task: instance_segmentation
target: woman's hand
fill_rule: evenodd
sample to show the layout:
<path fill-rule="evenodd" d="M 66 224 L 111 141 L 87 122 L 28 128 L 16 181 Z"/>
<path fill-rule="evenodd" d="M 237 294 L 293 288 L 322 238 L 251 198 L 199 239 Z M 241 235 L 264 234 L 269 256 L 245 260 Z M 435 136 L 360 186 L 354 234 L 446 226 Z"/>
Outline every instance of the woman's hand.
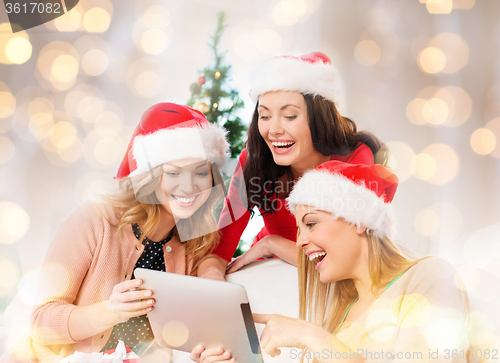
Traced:
<path fill-rule="evenodd" d="M 235 272 L 250 263 L 260 258 L 269 258 L 274 256 L 274 252 L 271 251 L 269 247 L 272 243 L 271 241 L 273 236 L 266 236 L 263 238 L 243 254 L 232 261 L 228 265 L 227 274 Z"/>
<path fill-rule="evenodd" d="M 104 302 L 107 308 L 115 313 L 116 317 L 116 323 L 126 322 L 130 318 L 140 316 L 149 313 L 153 308 L 155 301 L 152 297 L 152 291 L 139 289 L 143 282 L 139 279 L 130 280 L 124 281 L 114 286 L 113 291 L 109 299 Z"/>
<path fill-rule="evenodd" d="M 307 348 L 312 351 L 321 351 L 323 344 L 330 335 L 328 331 L 314 324 L 301 319 L 295 319 L 279 315 L 257 314 L 253 314 L 254 323 L 267 324 L 260 338 L 260 345 L 262 350 L 273 357 L 282 354 L 278 347 L 286 347 Z"/>
<path fill-rule="evenodd" d="M 277 255 L 278 257 L 286 262 L 296 266 L 297 264 L 297 248 L 294 241 L 292 241 L 278 235 L 267 235 L 260 240 L 252 247 L 242 255 L 232 261 L 228 266 L 227 274 L 235 272 L 241 268 L 259 258 L 268 258 Z"/>
<path fill-rule="evenodd" d="M 210 363 L 214 362 L 227 363 L 236 363 L 235 359 L 230 356 L 232 355 L 228 352 L 225 352 L 221 347 L 210 349 L 206 349 L 201 345 L 199 345 L 193 349 L 190 355 L 190 359 L 198 363 Z"/>

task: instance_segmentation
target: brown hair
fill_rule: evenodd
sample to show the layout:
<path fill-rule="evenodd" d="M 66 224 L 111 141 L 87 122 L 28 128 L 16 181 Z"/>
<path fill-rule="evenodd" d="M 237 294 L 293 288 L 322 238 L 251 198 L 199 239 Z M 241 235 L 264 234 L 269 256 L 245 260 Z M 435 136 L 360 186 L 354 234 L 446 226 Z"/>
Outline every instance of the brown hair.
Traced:
<path fill-rule="evenodd" d="M 365 144 L 371 149 L 375 158 L 375 163 L 386 165 L 388 156 L 388 151 L 384 144 L 371 133 L 362 131 L 358 133 L 356 125 L 351 119 L 341 116 L 333 102 L 318 95 L 303 94 L 306 103 L 308 120 L 313 146 L 317 151 L 326 156 L 337 155 L 344 156 L 354 151 L 360 143 Z M 275 163 L 271 151 L 259 132 L 258 127 L 259 114 L 257 102 L 248 131 L 247 152 L 247 159 L 243 168 L 243 173 L 247 195 L 242 195 L 243 200 L 247 197 L 249 211 L 255 206 L 260 208 L 264 214 L 273 213 L 277 209 L 271 200 L 275 193 L 277 180 L 286 173 L 292 182 L 290 166 L 282 166 Z"/>
<path fill-rule="evenodd" d="M 111 205 L 114 212 L 118 217 L 119 221 L 116 226 L 119 232 L 126 224 L 141 223 L 143 233 L 138 243 L 139 247 L 146 236 L 153 234 L 159 225 L 160 217 L 160 207 L 155 192 L 160 184 L 163 170 L 163 164 L 154 168 L 149 172 L 132 177 L 127 177 L 120 180 L 120 193 L 116 195 L 107 195 L 102 197 Z M 203 236 L 190 238 L 186 242 L 186 255 L 191 255 L 193 266 L 191 274 L 195 274 L 200 262 L 216 247 L 219 241 L 219 235 L 217 231 L 215 218 L 212 212 L 213 205 L 223 196 L 222 188 L 213 188 L 208 199 L 190 218 L 178 221 L 175 228 L 175 234 L 185 236 L 198 236 L 201 231 L 215 231 Z M 212 178 L 214 186 L 222 185 L 223 179 L 215 163 L 211 163 Z"/>

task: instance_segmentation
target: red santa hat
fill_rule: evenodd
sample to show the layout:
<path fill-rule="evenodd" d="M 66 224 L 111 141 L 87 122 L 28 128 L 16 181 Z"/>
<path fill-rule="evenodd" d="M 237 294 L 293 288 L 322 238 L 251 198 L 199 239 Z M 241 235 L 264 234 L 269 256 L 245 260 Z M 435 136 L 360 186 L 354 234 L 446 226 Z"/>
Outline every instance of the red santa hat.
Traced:
<path fill-rule="evenodd" d="M 159 103 L 149 108 L 143 115 L 139 124 L 133 134 L 115 179 L 119 179 L 129 176 L 134 176 L 152 169 L 157 166 L 170 161 L 188 158 L 200 158 L 204 159 L 215 158 L 214 162 L 221 168 L 228 153 L 229 145 L 225 137 L 227 133 L 223 127 L 209 122 L 203 113 L 189 107 L 172 103 Z"/>
<path fill-rule="evenodd" d="M 315 52 L 300 56 L 278 56 L 263 62 L 251 73 L 251 87 L 250 96 L 255 103 L 257 102 L 259 95 L 272 91 L 296 91 L 304 94 L 319 95 L 337 104 L 340 99 L 340 81 L 336 71 L 332 65 L 329 57 L 320 52 Z"/>
<path fill-rule="evenodd" d="M 287 199 L 289 210 L 294 214 L 296 205 L 306 205 L 318 210 L 329 212 L 336 218 L 342 218 L 349 223 L 358 227 L 364 226 L 378 237 L 387 236 L 391 238 L 394 234 L 394 219 L 390 204 L 392 201 L 398 185 L 398 180 L 397 176 L 380 164 L 371 165 L 349 164 L 336 160 L 324 163 L 313 170 L 306 172 L 298 181 Z"/>

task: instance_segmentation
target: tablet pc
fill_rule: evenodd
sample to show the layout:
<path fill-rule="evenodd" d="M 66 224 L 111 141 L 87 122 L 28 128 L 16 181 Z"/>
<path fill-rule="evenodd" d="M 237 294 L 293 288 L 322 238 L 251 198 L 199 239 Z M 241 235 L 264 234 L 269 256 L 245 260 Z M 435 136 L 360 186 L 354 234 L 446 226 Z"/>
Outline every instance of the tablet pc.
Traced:
<path fill-rule="evenodd" d="M 144 280 L 141 288 L 153 290 L 153 297 L 156 301 L 153 310 L 147 314 L 156 342 L 161 346 L 187 352 L 191 352 L 193 348 L 200 344 L 207 349 L 221 346 L 233 356 L 238 362 L 259 363 L 263 362 L 259 349 L 259 344 L 251 311 L 245 289 L 241 285 L 201 278 L 146 269 L 138 268 L 134 271 L 135 277 Z"/>

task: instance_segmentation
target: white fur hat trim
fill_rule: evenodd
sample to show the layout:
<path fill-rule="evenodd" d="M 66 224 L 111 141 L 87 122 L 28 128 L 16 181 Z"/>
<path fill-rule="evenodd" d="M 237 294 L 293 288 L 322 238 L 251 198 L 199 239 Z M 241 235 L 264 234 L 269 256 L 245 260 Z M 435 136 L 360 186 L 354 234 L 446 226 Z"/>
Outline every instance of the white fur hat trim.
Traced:
<path fill-rule="evenodd" d="M 296 206 L 303 205 L 331 213 L 336 218 L 341 218 L 349 223 L 358 227 L 364 226 L 378 237 L 393 237 L 395 233 L 394 224 L 394 216 L 390 204 L 385 202 L 372 191 L 363 185 L 356 183 L 340 174 L 333 174 L 327 171 L 312 170 L 306 173 L 295 185 L 287 200 L 289 210 L 294 214 Z"/>
<path fill-rule="evenodd" d="M 257 102 L 259 95 L 272 91 L 296 91 L 304 94 L 319 95 L 333 102 L 338 106 L 340 102 L 340 79 L 334 67 L 330 64 L 319 62 L 311 63 L 295 59 L 280 57 L 276 57 L 263 62 L 255 69 L 251 75 L 251 87 L 250 96 L 255 103 Z"/>
<path fill-rule="evenodd" d="M 199 158 L 204 159 L 215 158 L 215 162 L 219 168 L 223 168 L 225 160 L 230 156 L 227 152 L 229 145 L 225 137 L 227 132 L 224 128 L 214 124 L 209 124 L 208 126 L 198 127 L 182 127 L 171 129 L 163 129 L 147 135 L 139 135 L 134 138 L 133 147 L 133 155 L 138 167 L 129 176 L 134 176 L 148 171 L 161 164 L 171 161 L 189 158 Z"/>

